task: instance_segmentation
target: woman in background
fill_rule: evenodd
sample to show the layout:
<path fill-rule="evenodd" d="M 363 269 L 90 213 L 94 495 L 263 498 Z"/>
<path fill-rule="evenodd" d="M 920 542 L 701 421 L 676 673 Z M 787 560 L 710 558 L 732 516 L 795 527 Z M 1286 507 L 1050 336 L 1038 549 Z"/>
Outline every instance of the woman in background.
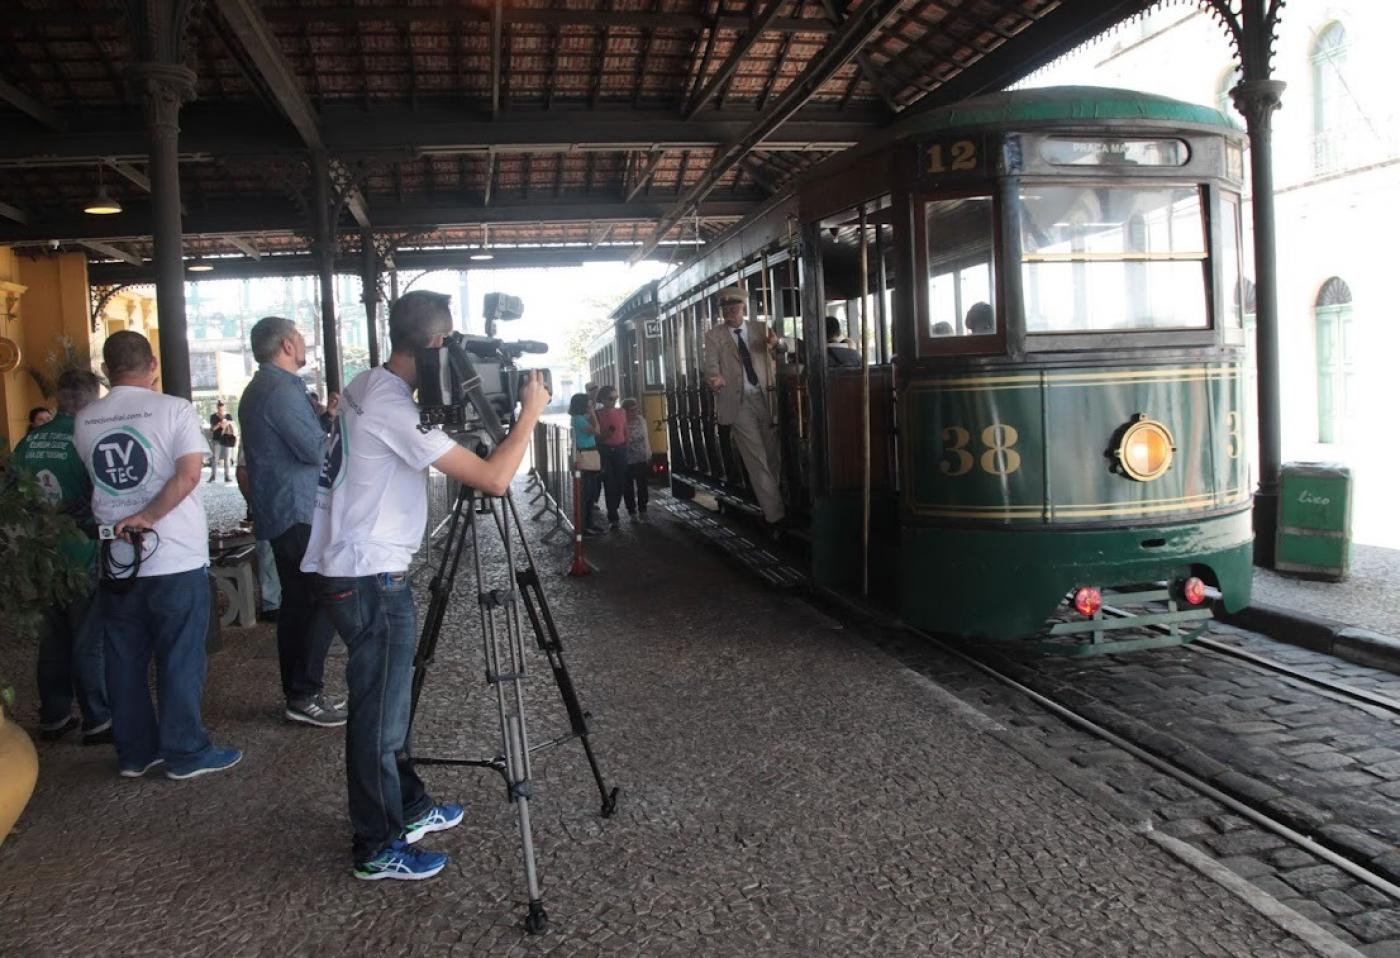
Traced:
<path fill-rule="evenodd" d="M 646 520 L 648 506 L 651 451 L 646 421 L 637 399 L 629 397 L 621 403 L 626 417 L 626 444 L 627 476 L 623 494 L 625 504 L 630 518 Z"/>
<path fill-rule="evenodd" d="M 594 525 L 593 516 L 602 475 L 600 457 L 597 447 L 598 423 L 593 407 L 593 400 L 585 393 L 577 393 L 571 397 L 569 409 L 575 455 L 575 465 L 581 474 L 582 518 L 582 533 L 588 535 L 602 533 L 602 529 Z"/>
<path fill-rule="evenodd" d="M 622 500 L 624 487 L 627 483 L 627 451 L 626 416 L 618 406 L 618 390 L 608 384 L 600 389 L 598 397 L 602 407 L 596 414 L 598 429 L 597 436 L 602 465 L 602 476 L 610 531 L 619 528 L 619 516 L 618 507 Z"/>

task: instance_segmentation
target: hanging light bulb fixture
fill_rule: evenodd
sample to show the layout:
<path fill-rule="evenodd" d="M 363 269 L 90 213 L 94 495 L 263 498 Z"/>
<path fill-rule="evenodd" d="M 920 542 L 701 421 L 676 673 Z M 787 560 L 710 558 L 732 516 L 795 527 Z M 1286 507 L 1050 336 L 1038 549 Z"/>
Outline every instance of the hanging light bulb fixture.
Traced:
<path fill-rule="evenodd" d="M 95 215 L 114 215 L 122 212 L 122 207 L 118 201 L 109 196 L 103 181 L 103 170 L 104 162 L 99 161 L 98 168 L 98 190 L 95 198 L 84 207 L 84 213 Z"/>

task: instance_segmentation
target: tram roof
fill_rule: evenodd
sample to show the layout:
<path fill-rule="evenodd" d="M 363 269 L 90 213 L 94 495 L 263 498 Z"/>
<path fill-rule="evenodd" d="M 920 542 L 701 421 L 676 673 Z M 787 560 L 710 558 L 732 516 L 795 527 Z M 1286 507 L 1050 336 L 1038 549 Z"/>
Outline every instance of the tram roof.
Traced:
<path fill-rule="evenodd" d="M 1090 86 L 1061 86 L 1008 91 L 978 96 L 903 119 L 873 139 L 875 144 L 949 131 L 992 128 L 1013 129 L 1055 125 L 1111 126 L 1129 124 L 1238 133 L 1240 128 L 1229 116 L 1214 108 L 1140 91 Z"/>
<path fill-rule="evenodd" d="M 658 288 L 660 284 L 660 280 L 651 280 L 644 284 L 630 295 L 610 313 L 610 318 L 616 321 L 628 319 L 640 314 L 655 315 L 658 305 Z"/>
<path fill-rule="evenodd" d="M 983 95 L 905 117 L 854 147 L 832 157 L 804 172 L 792 186 L 818 182 L 843 170 L 860 159 L 900 144 L 951 133 L 1001 131 L 1031 131 L 1042 128 L 1092 131 L 1115 130 L 1205 132 L 1243 137 L 1243 130 L 1231 117 L 1211 107 L 1135 90 L 1088 86 L 1060 86 L 1007 91 Z"/>
<path fill-rule="evenodd" d="M 514 0 L 415 0 L 387 5 L 370 0 L 14 0 L 0 19 L 0 125 L 0 243 L 68 245 L 89 250 L 95 280 L 140 279 L 151 273 L 151 211 L 144 122 L 126 70 L 163 50 L 194 71 L 197 97 L 181 110 L 181 179 L 187 254 L 214 257 L 221 275 L 310 272 L 309 151 L 324 150 L 350 191 L 337 225 L 347 268 L 355 268 L 362 228 L 399 249 L 398 264 L 462 261 L 471 248 L 490 245 L 499 265 L 624 258 L 666 244 L 681 249 L 712 240 L 819 162 L 905 117 L 1007 85 L 1143 10 L 1155 0 L 620 0 Z M 113 217 L 85 216 L 80 208 L 96 191 L 99 171 L 125 212 Z M 162 13 L 189 21 L 172 39 L 148 28 Z"/>

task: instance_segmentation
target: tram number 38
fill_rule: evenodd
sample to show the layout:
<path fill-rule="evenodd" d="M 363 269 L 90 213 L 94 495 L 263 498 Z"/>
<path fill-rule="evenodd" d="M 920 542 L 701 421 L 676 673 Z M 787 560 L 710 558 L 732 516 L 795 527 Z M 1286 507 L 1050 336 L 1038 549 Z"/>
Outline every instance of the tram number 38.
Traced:
<path fill-rule="evenodd" d="M 939 465 L 940 471 L 947 477 L 958 477 L 971 473 L 975 467 L 988 474 L 1002 476 L 1016 473 L 1021 467 L 1021 454 L 1014 448 L 1020 435 L 1014 427 L 1006 424 L 995 424 L 982 430 L 980 437 L 982 449 L 979 456 L 971 447 L 972 434 L 962 426 L 949 426 L 942 429 L 943 458 Z"/>

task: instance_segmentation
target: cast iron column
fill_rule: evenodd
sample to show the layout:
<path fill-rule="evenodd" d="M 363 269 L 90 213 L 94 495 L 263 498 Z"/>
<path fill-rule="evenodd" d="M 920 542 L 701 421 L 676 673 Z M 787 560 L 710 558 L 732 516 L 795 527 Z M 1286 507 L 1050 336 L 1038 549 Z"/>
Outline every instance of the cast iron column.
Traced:
<path fill-rule="evenodd" d="M 364 229 L 361 233 L 362 255 L 362 299 L 365 310 L 369 364 L 371 368 L 379 366 L 379 350 L 377 316 L 379 266 L 372 230 Z"/>
<path fill-rule="evenodd" d="M 1282 0 L 1209 0 L 1220 20 L 1230 32 L 1240 60 L 1241 82 L 1230 92 L 1237 109 L 1244 116 L 1250 144 L 1256 297 L 1256 344 L 1259 481 L 1254 500 L 1254 564 L 1272 568 L 1275 558 L 1275 537 L 1278 519 L 1281 440 L 1279 338 L 1277 306 L 1277 275 L 1271 135 L 1272 114 L 1280 107 L 1285 83 L 1271 78 L 1273 47 Z"/>
<path fill-rule="evenodd" d="M 334 265 L 338 246 L 333 217 L 338 205 L 332 194 L 328 158 L 324 153 L 317 151 L 312 154 L 313 200 L 314 205 L 316 246 L 319 273 L 322 327 L 322 349 L 327 395 L 342 389 L 342 375 L 335 309 L 334 278 Z"/>
<path fill-rule="evenodd" d="M 154 260 L 156 275 L 159 345 L 161 357 L 161 383 L 164 393 L 191 399 L 191 378 L 185 307 L 185 275 L 182 244 L 182 221 L 178 157 L 179 112 L 182 103 L 194 97 L 195 74 L 183 66 L 161 63 L 145 63 L 134 66 L 128 71 L 140 96 L 147 127 L 151 189 Z"/>
<path fill-rule="evenodd" d="M 1277 271 L 1271 137 L 1271 117 L 1280 104 L 1285 83 L 1270 79 L 1246 80 L 1234 88 L 1232 94 L 1236 107 L 1245 118 L 1250 142 L 1252 189 L 1252 213 L 1255 267 L 1257 396 L 1259 460 L 1259 481 L 1254 500 L 1255 564 L 1272 569 L 1275 558 L 1275 535 L 1277 530 L 1281 460 L 1280 351 L 1277 305 Z"/>

